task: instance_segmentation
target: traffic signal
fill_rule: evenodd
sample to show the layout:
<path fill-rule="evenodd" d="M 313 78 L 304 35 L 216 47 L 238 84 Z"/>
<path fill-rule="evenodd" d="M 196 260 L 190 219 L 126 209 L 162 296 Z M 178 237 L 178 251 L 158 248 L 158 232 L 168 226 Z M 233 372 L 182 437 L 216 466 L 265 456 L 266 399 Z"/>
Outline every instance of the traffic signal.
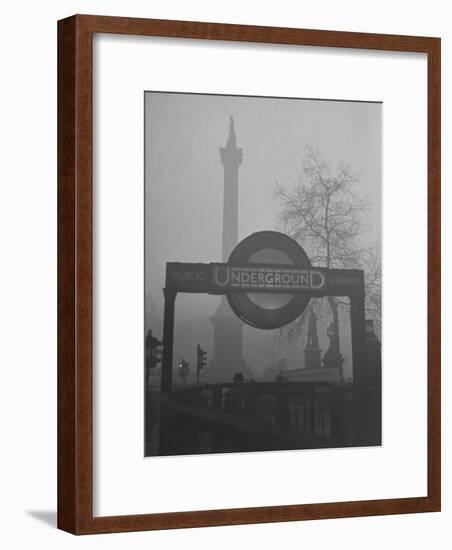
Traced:
<path fill-rule="evenodd" d="M 201 348 L 200 344 L 198 344 L 197 347 L 197 381 L 199 384 L 199 378 L 200 372 L 206 365 L 206 358 L 207 352 Z"/>
<path fill-rule="evenodd" d="M 163 342 L 154 337 L 151 330 L 149 330 L 146 336 L 145 346 L 146 350 L 146 365 L 147 369 L 154 369 L 162 360 Z"/>
<path fill-rule="evenodd" d="M 183 359 L 179 362 L 179 377 L 183 379 L 183 383 L 185 384 L 186 383 L 186 379 L 190 372 L 189 365 L 191 364 Z"/>

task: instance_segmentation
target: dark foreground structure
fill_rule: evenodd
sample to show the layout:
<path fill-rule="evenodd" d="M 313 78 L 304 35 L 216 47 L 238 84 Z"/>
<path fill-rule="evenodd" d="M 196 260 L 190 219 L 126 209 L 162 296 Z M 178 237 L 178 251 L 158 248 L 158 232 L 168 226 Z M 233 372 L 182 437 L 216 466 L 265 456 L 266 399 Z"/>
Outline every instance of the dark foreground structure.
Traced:
<path fill-rule="evenodd" d="M 359 385 L 352 383 L 310 382 L 287 381 L 282 378 L 273 382 L 250 382 L 220 383 L 178 388 L 170 395 L 161 395 L 157 392 L 148 396 L 147 403 L 154 403 L 153 411 L 149 409 L 147 413 L 154 417 L 154 431 L 149 430 L 146 443 L 147 455 L 174 455 L 343 447 L 381 445 L 381 364 L 380 343 L 373 332 L 366 334 L 366 363 L 362 365 Z"/>

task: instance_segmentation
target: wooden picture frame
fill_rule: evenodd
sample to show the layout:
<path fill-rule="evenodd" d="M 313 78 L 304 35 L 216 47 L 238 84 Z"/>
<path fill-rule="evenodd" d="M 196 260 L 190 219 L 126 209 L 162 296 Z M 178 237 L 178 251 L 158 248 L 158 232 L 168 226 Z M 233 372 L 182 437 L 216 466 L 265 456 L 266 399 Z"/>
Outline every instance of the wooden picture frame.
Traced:
<path fill-rule="evenodd" d="M 58 527 L 73 534 L 84 534 L 272 522 L 440 511 L 440 449 L 440 39 L 434 38 L 220 24 L 81 15 L 77 15 L 58 22 Z M 428 495 L 424 497 L 226 509 L 104 517 L 93 517 L 93 335 L 93 256 L 92 141 L 93 102 L 92 91 L 93 67 L 92 42 L 94 33 L 105 33 L 283 44 L 425 53 L 428 58 L 428 436 Z"/>

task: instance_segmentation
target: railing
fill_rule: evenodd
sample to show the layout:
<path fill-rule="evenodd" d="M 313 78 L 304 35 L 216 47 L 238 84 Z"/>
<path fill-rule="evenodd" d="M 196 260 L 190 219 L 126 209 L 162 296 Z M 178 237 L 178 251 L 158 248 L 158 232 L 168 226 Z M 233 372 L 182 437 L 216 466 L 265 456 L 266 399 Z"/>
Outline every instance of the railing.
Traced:
<path fill-rule="evenodd" d="M 194 386 L 174 392 L 171 397 L 162 398 L 161 405 L 159 454 L 191 454 L 211 452 L 230 452 L 353 446 L 355 442 L 355 423 L 353 385 L 312 382 L 249 382 L 236 384 L 229 383 Z"/>

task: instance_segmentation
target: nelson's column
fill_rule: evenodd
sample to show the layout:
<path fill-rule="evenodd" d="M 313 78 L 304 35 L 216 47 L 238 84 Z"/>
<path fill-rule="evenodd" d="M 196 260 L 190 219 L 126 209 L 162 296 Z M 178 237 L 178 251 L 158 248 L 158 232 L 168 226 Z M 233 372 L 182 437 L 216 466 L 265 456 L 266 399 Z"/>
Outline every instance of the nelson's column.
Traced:
<path fill-rule="evenodd" d="M 211 319 L 214 326 L 214 335 L 213 358 L 210 364 L 210 376 L 213 381 L 231 382 L 235 373 L 240 372 L 245 376 L 250 374 L 242 355 L 243 351 L 242 332 L 242 323 L 231 310 L 225 296 L 222 296 L 220 304 Z M 226 145 L 220 149 L 221 161 L 223 165 L 224 173 L 223 216 L 222 261 L 227 262 L 232 251 L 237 244 L 238 224 L 238 177 L 239 167 L 242 161 L 242 150 L 237 145 L 233 119 L 231 115 L 229 125 L 229 133 Z"/>

